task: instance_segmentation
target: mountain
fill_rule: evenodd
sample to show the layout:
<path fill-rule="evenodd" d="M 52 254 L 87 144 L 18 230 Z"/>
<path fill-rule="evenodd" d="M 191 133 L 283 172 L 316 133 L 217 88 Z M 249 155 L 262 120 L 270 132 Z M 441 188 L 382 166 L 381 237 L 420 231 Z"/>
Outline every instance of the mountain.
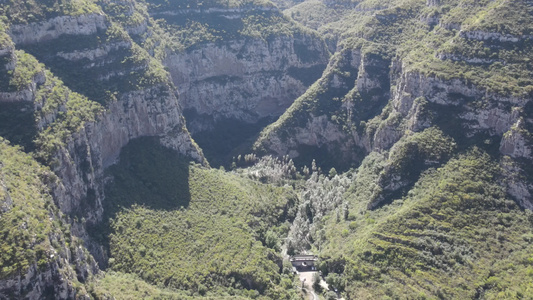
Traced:
<path fill-rule="evenodd" d="M 200 0 L 0 0 L 0 299 L 198 299 L 301 299 L 307 297 L 288 260 L 288 254 L 307 253 L 317 254 L 323 280 L 346 299 L 528 299 L 533 292 L 533 197 L 532 155 L 533 109 L 533 3 L 528 0 L 336 0 Z M 335 292 L 313 288 L 326 299 L 336 299 Z"/>
<path fill-rule="evenodd" d="M 523 175 L 531 161 L 529 126 L 532 122 L 530 113 L 531 85 L 530 61 L 531 29 L 528 24 L 531 17 L 531 4 L 526 1 L 469 2 L 465 1 L 391 1 L 387 2 L 361 1 L 343 20 L 335 22 L 335 26 L 346 29 L 339 32 L 337 50 L 322 77 L 293 104 L 282 117 L 263 131 L 255 146 L 258 152 L 301 157 L 308 165 L 315 154 L 321 153 L 327 166 L 357 166 L 371 152 L 388 150 L 403 137 L 418 133 L 427 128 L 436 127 L 455 140 L 463 150 L 475 145 L 501 158 L 509 155 L 522 171 L 513 170 Z M 531 207 L 529 187 L 509 187 L 509 191 L 523 207 Z M 330 23 L 321 27 L 325 31 L 334 26 Z M 522 11 L 519 15 L 510 17 L 511 11 Z"/>

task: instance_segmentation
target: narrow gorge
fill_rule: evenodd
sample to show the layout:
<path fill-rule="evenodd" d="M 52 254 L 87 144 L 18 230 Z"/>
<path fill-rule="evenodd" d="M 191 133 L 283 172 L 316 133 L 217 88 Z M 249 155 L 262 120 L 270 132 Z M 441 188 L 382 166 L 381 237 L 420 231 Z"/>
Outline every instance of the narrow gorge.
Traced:
<path fill-rule="evenodd" d="M 531 169 L 533 162 L 533 3 L 528 0 L 341 0 L 202 0 L 0 0 L 0 299 L 308 299 L 288 257 L 295 254 L 313 254 L 318 256 L 316 282 L 306 284 L 324 299 L 527 299 L 533 290 L 533 179 Z"/>

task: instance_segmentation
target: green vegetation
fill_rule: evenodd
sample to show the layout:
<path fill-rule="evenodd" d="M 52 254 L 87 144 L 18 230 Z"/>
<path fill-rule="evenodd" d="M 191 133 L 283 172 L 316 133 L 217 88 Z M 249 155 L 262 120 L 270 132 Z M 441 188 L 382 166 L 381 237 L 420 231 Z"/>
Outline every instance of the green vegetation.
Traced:
<path fill-rule="evenodd" d="M 17 49 L 15 53 L 15 70 L 7 70 L 1 74 L 2 78 L 0 89 L 6 92 L 14 92 L 28 90 L 36 88 L 35 99 L 23 99 L 32 101 L 36 103 L 20 101 L 0 103 L 2 109 L 0 113 L 3 117 L 0 122 L 0 131 L 3 137 L 18 145 L 24 146 L 26 151 L 36 150 L 36 156 L 44 161 L 48 161 L 58 147 L 64 145 L 70 136 L 81 129 L 85 123 L 95 121 L 97 117 L 103 110 L 100 105 L 80 95 L 69 90 L 62 81 L 53 76 L 48 70 L 31 55 Z M 44 124 L 40 131 L 36 125 L 51 119 L 54 121 Z M 30 97 L 29 94 L 23 97 Z M 35 112 L 35 107 L 39 108 Z"/>
<path fill-rule="evenodd" d="M 369 208 L 373 208 L 390 202 L 404 194 L 407 190 L 411 189 L 413 185 L 419 178 L 421 173 L 431 167 L 437 167 L 449 160 L 456 150 L 456 144 L 451 138 L 446 136 L 437 128 L 430 128 L 419 133 L 407 134 L 400 139 L 390 150 L 384 169 L 380 172 L 377 181 L 378 188 L 374 190 L 370 199 Z"/>
<path fill-rule="evenodd" d="M 472 93 L 449 93 L 448 98 L 462 106 L 454 107 L 432 103 L 424 105 L 424 119 L 434 122 L 465 148 L 476 145 L 492 152 L 497 152 L 497 141 L 487 133 L 475 133 L 465 130 L 466 124 L 458 115 L 467 108 L 474 110 L 495 105 L 497 99 L 529 99 L 533 90 L 531 45 L 531 6 L 524 1 L 444 1 L 437 5 L 427 6 L 425 1 L 412 0 L 398 1 L 376 1 L 368 0 L 355 3 L 357 9 L 344 8 L 341 20 L 322 25 L 319 29 L 330 40 L 337 41 L 337 50 L 323 76 L 275 122 L 264 129 L 254 147 L 260 153 L 270 153 L 269 141 L 279 138 L 284 143 L 300 129 L 305 131 L 309 120 L 324 115 L 348 137 L 355 135 L 372 140 L 376 132 L 387 127 L 409 127 L 399 121 L 406 112 L 399 114 L 386 104 L 391 98 L 390 93 L 397 93 L 395 84 L 403 84 L 404 79 L 391 75 L 401 67 L 402 74 L 422 74 L 422 80 L 446 82 L 453 80 L 464 84 L 465 89 L 472 89 Z M 305 1 L 289 10 L 291 14 L 298 12 L 305 13 L 297 8 L 317 4 L 312 1 Z M 360 69 L 354 58 L 361 55 Z M 428 91 L 416 96 L 425 96 L 434 92 Z M 375 88 L 364 86 L 371 81 Z M 353 78 L 361 78 L 354 85 Z M 513 15 L 512 11 L 521 11 Z M 397 98 L 403 95 L 391 95 Z"/>
<path fill-rule="evenodd" d="M 362 10 L 361 15 L 347 15 L 338 22 L 331 23 L 339 33 L 341 40 L 338 45 L 339 49 L 330 60 L 330 64 L 321 78 L 284 113 L 278 120 L 263 131 L 255 146 L 257 150 L 264 148 L 261 144 L 268 140 L 268 136 L 275 134 L 285 137 L 290 136 L 296 127 L 304 127 L 307 121 L 314 116 L 326 115 L 345 132 L 355 131 L 359 128 L 362 121 L 366 122 L 373 117 L 379 114 L 388 99 L 384 97 L 387 93 L 390 85 L 387 78 L 391 59 L 395 49 L 401 41 L 409 38 L 417 26 L 415 16 L 421 5 L 420 1 L 401 1 L 393 4 L 380 2 L 364 1 L 360 4 L 374 13 L 369 15 Z M 376 80 L 380 83 L 377 89 L 361 90 L 356 86 L 355 80 L 359 74 L 359 64 L 363 63 L 355 60 L 354 53 L 360 54 L 362 60 L 368 64 L 364 70 L 366 76 Z M 323 29 L 325 33 L 330 29 Z"/>
<path fill-rule="evenodd" d="M 5 49 L 13 46 L 13 44 L 9 36 L 5 31 L 5 24 L 0 19 L 0 49 Z"/>
<path fill-rule="evenodd" d="M 306 128 L 315 117 L 327 116 L 328 121 L 342 132 L 354 131 L 365 127 L 359 125 L 379 114 L 387 99 L 382 96 L 388 92 L 380 89 L 381 85 L 386 88 L 389 86 L 387 79 L 383 75 L 383 66 L 387 66 L 389 62 L 386 56 L 369 43 L 362 43 L 363 59 L 370 60 L 376 63 L 369 67 L 368 74 L 382 81 L 377 89 L 359 91 L 356 85 L 356 80 L 359 74 L 359 70 L 356 66 L 359 62 L 353 57 L 351 49 L 344 49 L 334 54 L 321 78 L 308 88 L 306 92 L 295 101 L 277 121 L 269 125 L 262 131 L 254 145 L 254 151 L 263 154 L 269 152 L 268 145 L 272 136 L 279 136 L 283 140 L 292 136 L 300 128 Z M 355 162 L 344 162 L 342 157 L 330 149 L 339 148 L 350 138 L 346 138 L 335 146 L 327 145 L 320 147 L 301 145 L 296 150 L 302 155 L 296 161 L 298 165 L 309 164 L 313 158 L 319 158 L 318 163 L 326 169 L 333 167 L 345 170 Z"/>
<path fill-rule="evenodd" d="M 180 10 L 189 9 L 193 10 L 196 9 L 219 8 L 244 8 L 267 7 L 272 7 L 272 3 L 267 0 L 204 0 L 200 2 L 193 0 L 147 0 L 153 10 L 158 11 L 167 11 L 177 9 L 182 9 Z"/>
<path fill-rule="evenodd" d="M 508 195 L 508 186 L 516 185 L 524 194 L 532 179 L 529 159 L 500 156 L 500 123 L 521 121 L 512 129 L 526 136 L 526 148 L 530 146 L 533 106 L 529 103 L 533 92 L 532 7 L 528 0 L 442 0 L 433 5 L 423 0 L 300 1 L 276 1 L 289 8 L 283 15 L 269 0 L 184 0 L 110 1 L 77 0 L 5 1 L 0 4 L 0 50 L 14 48 L 0 59 L 0 91 L 7 94 L 29 90 L 27 101 L 0 104 L 0 281 L 24 276 L 28 270 L 70 272 L 64 277 L 81 297 L 86 289 L 93 298 L 142 299 L 301 299 L 290 265 L 282 255 L 308 251 L 319 256 L 323 279 L 348 299 L 530 299 L 533 294 L 533 212 L 521 209 Z M 119 162 L 108 169 L 104 178 L 92 178 L 106 182 L 103 221 L 95 224 L 62 215 L 50 194 L 57 188 L 66 188 L 50 170 L 57 166 L 54 156 L 89 122 L 96 122 L 110 101 L 120 101 L 131 92 L 148 89 L 156 102 L 174 92 L 169 76 L 159 60 L 169 51 L 188 51 L 207 44 L 246 39 L 269 41 L 276 36 L 317 35 L 293 21 L 290 16 L 322 33 L 333 49 L 338 49 L 319 80 L 319 68 L 291 68 L 288 74 L 311 86 L 278 121 L 265 128 L 255 145 L 256 153 L 235 157 L 230 172 L 203 167 L 160 145 L 159 138 L 147 137 L 131 141 L 121 152 Z M 110 27 L 87 36 L 67 35 L 33 45 L 14 45 L 6 32 L 9 25 L 42 21 L 55 16 L 107 13 Z M 208 157 L 232 157 L 237 144 L 249 143 L 263 123 L 247 127 L 237 122 L 221 121 L 213 132 L 195 136 Z M 263 157 L 271 140 L 286 142 L 318 119 L 325 132 L 344 136 L 333 142 L 314 145 L 291 145 L 299 154 L 298 159 Z M 108 269 L 92 278 L 81 265 L 92 259 L 67 224 L 76 224 L 74 232 L 84 235 L 83 226 L 89 226 L 90 242 L 99 243 L 110 257 L 101 267 Z M 478 130 L 465 116 L 489 108 L 485 121 L 499 124 L 490 130 Z M 304 65 L 318 54 L 295 41 L 294 50 Z M 126 31 L 146 23 L 148 29 L 131 37 Z M 328 300 L 337 297 L 324 289 L 323 296 Z M 437 83 L 427 92 L 424 80 Z M 223 75 L 212 80 L 231 81 L 232 77 Z M 91 206 L 83 203 L 72 215 Z M 348 151 L 353 161 L 343 159 Z M 16 298 L 15 293 L 0 297 Z"/>
<path fill-rule="evenodd" d="M 23 274 L 34 264 L 40 269 L 45 268 L 52 261 L 53 255 L 57 251 L 64 252 L 64 247 L 72 242 L 68 227 L 61 219 L 59 212 L 53 203 L 48 184 L 56 180 L 55 175 L 48 169 L 39 165 L 31 156 L 25 153 L 18 147 L 12 146 L 5 140 L 0 138 L 0 236 L 0 279 L 4 280 L 18 274 Z"/>
<path fill-rule="evenodd" d="M 7 17 L 10 22 L 15 24 L 19 23 L 23 24 L 42 21 L 50 18 L 67 15 L 74 16 L 93 13 L 97 13 L 102 10 L 97 6 L 93 0 L 28 0 L 24 1 L 12 0 L 7 0 L 0 3 L 0 14 Z"/>
<path fill-rule="evenodd" d="M 343 14 L 347 12 L 344 6 L 336 8 L 328 5 L 322 1 L 318 0 L 310 0 L 308 1 L 304 1 L 284 11 L 284 13 L 293 19 L 309 28 L 318 29 L 324 25 L 338 20 L 342 18 Z"/>
<path fill-rule="evenodd" d="M 4 69 L 0 71 L 0 90 L 7 92 L 13 92 L 28 89 L 30 84 L 34 81 L 35 77 L 43 72 L 44 66 L 37 61 L 34 57 L 22 51 L 15 51 L 15 56 L 14 58 L 15 66 L 14 70 Z M 13 58 L 8 56 L 0 58 L 2 60 L 4 60 L 4 65 L 8 63 Z"/>
<path fill-rule="evenodd" d="M 158 287 L 149 284 L 132 274 L 125 274 L 123 273 L 110 271 L 90 284 L 90 294 L 97 299 L 104 299 L 111 294 L 116 300 L 139 299 L 165 299 L 188 300 L 200 299 L 209 300 L 215 300 L 219 299 L 224 300 L 245 300 L 250 298 L 248 298 L 237 296 L 222 296 L 218 295 L 214 296 L 208 296 L 212 293 L 208 292 L 205 296 L 191 296 L 186 292 L 182 292 Z"/>
<path fill-rule="evenodd" d="M 292 277 L 282 274 L 282 259 L 273 249 L 269 249 L 267 245 L 275 247 L 276 243 L 272 243 L 272 233 L 280 232 L 273 238 L 280 239 L 288 230 L 287 222 L 294 214 L 295 196 L 290 189 L 261 184 L 216 169 L 205 169 L 197 165 L 189 164 L 172 151 L 158 145 L 157 140 L 148 138 L 131 142 L 122 153 L 119 164 L 110 169 L 116 181 L 107 188 L 107 199 L 111 233 L 109 237 L 111 269 L 119 271 L 138 274 L 145 281 L 176 290 L 186 290 L 192 295 L 220 295 L 225 296 L 238 295 L 255 298 L 288 299 L 294 297 Z"/>
<path fill-rule="evenodd" d="M 404 198 L 374 211 L 367 211 L 361 198 L 355 195 L 370 187 L 363 185 L 354 186 L 345 196 L 350 205 L 349 219 L 340 222 L 334 218 L 327 218 L 325 228 L 327 241 L 320 245 L 324 273 L 341 274 L 344 284 L 338 288 L 345 291 L 352 298 L 386 297 L 415 298 L 424 293 L 427 297 L 454 298 L 473 298 L 481 293 L 488 299 L 504 299 L 529 295 L 533 287 L 528 271 L 531 267 L 531 251 L 533 246 L 529 238 L 533 230 L 532 216 L 530 212 L 519 209 L 514 201 L 508 200 L 498 182 L 499 168 L 488 156 L 477 149 L 450 161 L 442 167 L 424 174 L 415 186 Z M 363 180 L 362 173 L 358 173 L 356 182 Z"/>
<path fill-rule="evenodd" d="M 72 90 L 102 104 L 114 101 L 123 94 L 130 92 L 157 86 L 170 90 L 169 76 L 160 62 L 151 57 L 148 52 L 133 42 L 126 31 L 119 24 L 114 24 L 107 29 L 88 36 L 80 35 L 63 35 L 54 40 L 44 42 L 34 45 L 25 46 L 25 50 L 32 54 L 41 61 Z M 97 56 L 91 60 L 82 56 L 78 58 L 70 59 L 57 53 L 75 54 L 83 48 L 85 52 L 105 49 L 108 54 Z"/>
<path fill-rule="evenodd" d="M 140 25 L 144 22 L 149 18 L 146 6 L 141 4 L 134 1 L 120 2 L 111 2 L 103 1 L 99 3 L 102 7 L 103 11 L 115 21 L 119 23 L 126 28 L 134 27 Z"/>
<path fill-rule="evenodd" d="M 33 113 L 33 102 L 16 101 L 14 102 L 0 102 L 0 136 L 10 141 L 11 143 L 23 146 L 27 152 L 33 149 L 32 142 L 37 134 L 37 130 Z M 1 69 L 0 72 L 0 91 L 9 93 L 24 92 L 29 93 L 38 76 L 44 74 L 44 66 L 37 61 L 34 57 L 22 51 L 16 50 L 11 57 L 10 53 L 0 58 Z M 6 37 L 6 44 L 12 43 L 10 38 Z M 6 33 L 0 32 L 1 35 Z M 4 38 L 0 36 L 0 39 Z"/>
<path fill-rule="evenodd" d="M 289 19 L 279 14 L 265 15 L 265 12 L 260 15 L 251 15 L 243 18 L 243 27 L 240 33 L 244 36 L 249 37 L 260 38 L 266 40 L 273 36 L 281 35 L 290 36 L 297 33 L 297 30 L 295 33 L 296 26 L 291 23 Z"/>
<path fill-rule="evenodd" d="M 437 27 L 430 31 L 422 30 L 415 34 L 414 38 L 404 44 L 401 48 L 401 52 L 409 68 L 430 76 L 445 79 L 459 78 L 473 84 L 485 90 L 503 95 L 523 96 L 531 93 L 533 85 L 531 81 L 531 49 L 533 45 L 527 36 L 531 31 L 531 7 L 524 1 L 495 1 L 489 5 L 484 1 L 467 1 L 460 7 L 450 7 L 445 5 L 437 12 L 443 23 L 451 26 Z M 477 32 L 488 37 L 482 39 L 467 36 L 472 32 Z M 462 24 L 464 33 L 458 32 L 454 24 Z"/>
<path fill-rule="evenodd" d="M 401 172 L 415 172 L 420 171 L 421 165 L 425 164 L 436 165 L 447 161 L 454 152 L 456 146 L 454 141 L 450 138 L 446 136 L 438 129 L 433 127 L 418 133 L 414 133 L 403 137 L 391 148 L 389 155 L 390 164 L 396 169 Z M 407 174 L 401 174 L 407 176 Z"/>
<path fill-rule="evenodd" d="M 202 1 L 176 0 L 170 1 L 148 0 L 148 9 L 162 28 L 167 32 L 163 34 L 169 40 L 164 41 L 171 50 L 182 51 L 209 42 L 216 42 L 245 38 L 260 38 L 267 41 L 272 37 L 281 35 L 290 36 L 300 34 L 315 34 L 301 26 L 274 9 L 271 2 L 263 0 L 227 1 L 216 0 L 212 1 Z M 205 12 L 210 9 L 228 9 L 231 13 L 238 14 L 240 18 L 228 18 L 224 13 L 217 11 Z"/>
<path fill-rule="evenodd" d="M 86 122 L 94 122 L 103 111 L 102 106 L 95 102 L 88 99 L 81 95 L 71 91 L 58 79 L 46 72 L 46 81 L 42 84 L 37 92 L 35 101 L 42 104 L 41 110 L 34 113 L 36 123 L 40 122 L 51 115 L 55 115 L 55 120 L 49 124 L 39 132 L 34 141 L 36 149 L 35 154 L 41 161 L 49 164 L 53 164 L 51 159 L 58 149 L 65 146 L 67 142 L 73 134 L 81 130 L 84 126 Z"/>

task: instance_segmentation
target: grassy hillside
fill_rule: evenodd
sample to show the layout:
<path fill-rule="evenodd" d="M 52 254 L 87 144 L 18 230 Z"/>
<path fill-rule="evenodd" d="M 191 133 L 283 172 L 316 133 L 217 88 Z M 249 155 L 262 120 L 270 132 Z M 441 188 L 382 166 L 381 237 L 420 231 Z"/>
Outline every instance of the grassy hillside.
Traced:
<path fill-rule="evenodd" d="M 175 51 L 187 49 L 207 42 L 228 41 L 233 39 L 250 38 L 260 38 L 266 40 L 273 36 L 284 35 L 289 36 L 303 33 L 312 34 L 312 32 L 283 15 L 270 1 L 264 0 L 229 1 L 204 1 L 200 2 L 184 0 L 161 1 L 155 0 L 148 0 L 148 11 L 168 33 L 172 33 L 168 36 L 172 41 L 170 48 Z M 239 18 L 231 17 L 238 14 Z"/>
<path fill-rule="evenodd" d="M 11 0 L 4 1 L 0 7 L 0 14 L 4 15 L 12 22 L 18 24 L 23 24 L 40 21 L 59 16 L 69 15 L 73 16 L 92 13 L 98 13 L 102 12 L 98 5 L 92 0 L 48 0 L 44 1 L 34 0 L 23 1 Z"/>
<path fill-rule="evenodd" d="M 40 166 L 28 155 L 23 153 L 20 148 L 11 146 L 6 140 L 0 139 L 0 190 L 1 210 L 0 227 L 2 231 L 0 265 L 2 266 L 0 277 L 4 279 L 17 273 L 27 271 L 30 265 L 37 261 L 39 266 L 44 267 L 49 261 L 49 253 L 53 250 L 49 237 L 51 233 L 57 230 L 60 226 L 49 220 L 48 215 L 52 213 L 53 203 L 47 186 L 44 181 L 54 180 L 54 175 L 48 170 Z"/>
<path fill-rule="evenodd" d="M 0 280 L 4 282 L 18 282 L 22 284 L 17 288 L 9 285 L 3 286 L 0 292 L 0 298 L 13 299 L 23 297 L 33 290 L 32 283 L 41 287 L 40 296 L 45 297 L 53 297 L 58 288 L 48 283 L 39 282 L 35 275 L 48 269 L 48 276 L 53 276 L 56 281 L 61 281 L 65 293 L 74 288 L 79 296 L 86 294 L 84 286 L 80 283 L 86 280 L 87 274 L 81 273 L 76 276 L 74 269 L 81 270 L 90 268 L 93 262 L 87 251 L 82 248 L 83 241 L 72 235 L 68 217 L 62 214 L 54 203 L 50 187 L 57 183 L 57 178 L 48 168 L 41 165 L 28 154 L 23 152 L 20 146 L 12 146 L 6 139 L 0 138 Z M 28 286 L 24 285 L 27 281 Z"/>
<path fill-rule="evenodd" d="M 239 295 L 247 297 L 266 297 L 280 299 L 292 299 L 295 295 L 291 277 L 282 273 L 283 269 L 282 259 L 275 249 L 280 241 L 267 242 L 267 236 L 274 236 L 277 240 L 287 234 L 290 219 L 294 217 L 294 206 L 297 200 L 291 189 L 276 187 L 255 182 L 216 169 L 207 169 L 188 163 L 172 151 L 159 146 L 157 140 L 148 138 L 134 141 L 123 150 L 119 164 L 110 169 L 115 181 L 107 188 L 106 211 L 109 215 L 110 234 L 109 239 L 111 269 L 123 272 L 135 273 L 147 282 L 176 290 L 186 290 L 192 295 Z"/>
<path fill-rule="evenodd" d="M 508 199 L 499 183 L 501 171 L 488 155 L 476 149 L 450 160 L 441 168 L 428 170 L 408 193 L 391 204 L 374 210 L 366 210 L 367 198 L 363 196 L 373 187 L 365 183 L 375 171 L 369 170 L 367 164 L 363 164 L 356 176 L 354 184 L 344 197 L 349 204 L 349 216 L 344 220 L 332 216 L 324 218 L 325 241 L 320 245 L 321 267 L 328 280 L 352 299 L 362 298 L 411 299 L 506 299 L 527 298 L 533 290 L 533 269 L 531 252 L 533 245 L 533 213 L 521 210 L 514 201 Z"/>
<path fill-rule="evenodd" d="M 137 299 L 163 299 L 186 300 L 194 300 L 198 299 L 215 300 L 219 299 L 224 300 L 245 300 L 250 298 L 238 296 L 191 296 L 186 292 L 180 292 L 151 285 L 134 275 L 117 272 L 107 272 L 107 273 L 90 284 L 91 297 L 92 296 L 98 299 L 105 299 L 110 296 L 111 296 L 118 300 Z"/>
<path fill-rule="evenodd" d="M 448 4 L 424 10 L 423 14 L 439 19 L 442 25 L 416 31 L 416 35 L 402 46 L 400 52 L 409 70 L 415 70 L 428 75 L 447 79 L 454 78 L 459 78 L 494 93 L 519 97 L 531 95 L 532 89 L 531 59 L 533 43 L 529 37 L 532 31 L 533 9 L 528 1 L 494 1 L 490 3 L 486 1 L 464 1 L 460 2 L 452 1 Z M 476 37 L 475 32 L 485 33 L 487 37 Z"/>

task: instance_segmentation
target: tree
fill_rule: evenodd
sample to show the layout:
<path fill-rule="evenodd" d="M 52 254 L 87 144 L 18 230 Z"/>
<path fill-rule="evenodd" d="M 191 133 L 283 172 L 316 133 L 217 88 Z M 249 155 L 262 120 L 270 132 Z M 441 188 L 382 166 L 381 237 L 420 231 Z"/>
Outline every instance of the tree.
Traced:
<path fill-rule="evenodd" d="M 312 286 L 315 292 L 321 292 L 322 290 L 322 286 L 320 284 L 321 279 L 319 274 L 317 273 L 315 273 L 313 277 L 313 284 Z"/>
<path fill-rule="evenodd" d="M 265 236 L 265 245 L 270 248 L 276 250 L 274 251 L 279 251 L 278 235 L 273 231 L 272 230 L 268 230 Z"/>
<path fill-rule="evenodd" d="M 335 168 L 333 167 L 332 167 L 329 172 L 329 177 L 332 178 L 336 176 L 338 174 Z"/>
<path fill-rule="evenodd" d="M 329 300 L 333 300 L 338 299 L 338 298 L 336 293 L 332 291 L 328 291 L 326 294 L 326 299 Z"/>
<path fill-rule="evenodd" d="M 326 277 L 326 281 L 330 289 L 336 289 L 339 291 L 343 291 L 344 289 L 345 281 L 344 283 L 344 278 L 340 275 L 336 273 L 331 273 Z"/>

